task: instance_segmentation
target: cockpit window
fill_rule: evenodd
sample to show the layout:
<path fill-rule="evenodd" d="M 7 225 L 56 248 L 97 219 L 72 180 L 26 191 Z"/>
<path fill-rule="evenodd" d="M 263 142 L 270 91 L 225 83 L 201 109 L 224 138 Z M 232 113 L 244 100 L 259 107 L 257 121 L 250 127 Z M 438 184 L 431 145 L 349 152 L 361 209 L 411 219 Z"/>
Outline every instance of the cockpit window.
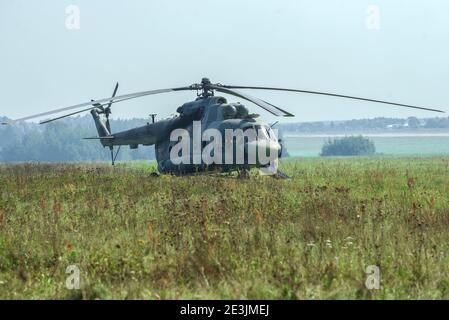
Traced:
<path fill-rule="evenodd" d="M 278 141 L 278 137 L 276 135 L 274 131 L 271 127 L 267 127 L 269 136 L 271 140 L 276 141 Z"/>
<path fill-rule="evenodd" d="M 261 140 L 270 140 L 270 138 L 266 128 L 261 126 L 259 126 L 258 131 L 258 139 Z"/>
<path fill-rule="evenodd" d="M 258 125 L 254 126 L 253 126 L 245 128 L 244 131 L 246 136 L 249 137 L 253 134 L 259 140 L 268 140 L 277 141 L 277 138 L 274 132 L 271 127 L 267 127 Z M 248 129 L 253 131 L 250 136 Z"/>
<path fill-rule="evenodd" d="M 245 136 L 248 142 L 252 142 L 257 140 L 257 138 L 258 132 L 256 127 L 255 126 L 252 126 L 244 128 L 243 133 L 244 131 L 244 136 Z"/>

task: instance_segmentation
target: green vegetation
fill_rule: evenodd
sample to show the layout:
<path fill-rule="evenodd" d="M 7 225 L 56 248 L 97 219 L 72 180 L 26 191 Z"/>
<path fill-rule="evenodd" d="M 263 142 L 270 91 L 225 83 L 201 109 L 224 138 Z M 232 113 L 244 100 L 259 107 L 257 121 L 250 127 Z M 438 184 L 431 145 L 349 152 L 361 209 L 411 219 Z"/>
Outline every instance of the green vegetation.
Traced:
<path fill-rule="evenodd" d="M 290 160 L 282 164 L 283 170 L 293 178 L 286 180 L 255 176 L 245 181 L 226 176 L 150 177 L 154 166 L 141 163 L 118 167 L 77 165 L 0 165 L 0 298 L 126 299 L 229 298 L 254 299 L 338 299 L 449 298 L 449 158 L 355 159 Z M 67 290 L 65 286 L 67 265 L 78 264 L 81 271 L 81 290 Z M 381 273 L 381 289 L 372 291 L 365 288 L 366 268 L 370 265 L 379 265 Z"/>
<path fill-rule="evenodd" d="M 323 145 L 322 150 L 320 156 L 365 156 L 374 155 L 376 151 L 374 143 L 370 140 L 361 136 L 346 136 L 346 137 L 330 139 Z"/>

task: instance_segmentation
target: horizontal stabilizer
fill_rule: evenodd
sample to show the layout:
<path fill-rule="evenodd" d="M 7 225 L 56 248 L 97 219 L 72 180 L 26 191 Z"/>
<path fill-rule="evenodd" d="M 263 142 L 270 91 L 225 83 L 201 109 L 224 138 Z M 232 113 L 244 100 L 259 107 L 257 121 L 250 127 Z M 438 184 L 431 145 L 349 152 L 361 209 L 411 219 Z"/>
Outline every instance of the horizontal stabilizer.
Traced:
<path fill-rule="evenodd" d="M 116 138 L 113 136 L 106 136 L 104 137 L 93 137 L 83 138 L 86 140 L 100 140 L 107 139 L 111 140 Z"/>

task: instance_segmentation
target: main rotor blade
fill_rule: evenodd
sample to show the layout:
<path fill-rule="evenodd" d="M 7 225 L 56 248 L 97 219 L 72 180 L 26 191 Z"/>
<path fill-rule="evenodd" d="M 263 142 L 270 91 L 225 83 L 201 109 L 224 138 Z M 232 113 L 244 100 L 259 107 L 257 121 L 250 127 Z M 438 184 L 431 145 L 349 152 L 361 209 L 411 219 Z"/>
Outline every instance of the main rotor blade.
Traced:
<path fill-rule="evenodd" d="M 284 110 L 264 100 L 260 100 L 262 101 L 273 107 L 282 112 L 285 113 L 284 117 L 294 117 L 296 116 L 292 114 L 287 111 Z"/>
<path fill-rule="evenodd" d="M 85 109 L 79 110 L 75 112 L 63 115 L 55 118 L 43 120 L 38 123 L 40 124 L 45 124 L 68 117 L 81 113 L 89 111 L 96 108 L 100 108 L 105 106 L 107 105 L 116 104 L 125 101 L 141 97 L 143 96 L 134 96 L 132 97 L 116 100 L 111 103 L 95 104 L 96 105 Z"/>
<path fill-rule="evenodd" d="M 246 89 L 265 90 L 280 91 L 302 93 L 316 95 L 328 96 L 349 99 L 376 103 L 392 105 L 396 106 L 416 109 L 442 113 L 446 112 L 441 110 L 436 109 L 398 103 L 385 101 L 352 96 L 321 92 L 304 90 L 291 89 L 270 87 L 265 87 L 243 86 L 233 86 L 223 85 L 222 88 L 235 89 Z"/>
<path fill-rule="evenodd" d="M 39 124 L 46 124 L 52 122 L 68 117 L 84 112 L 89 111 L 94 108 L 92 108 L 92 107 L 85 109 L 75 112 L 54 118 L 49 119 L 45 120 L 39 122 Z M 19 120 L 14 120 L 17 121 L 21 121 Z M 93 107 L 95 108 L 97 107 Z"/>
<path fill-rule="evenodd" d="M 212 85 L 210 88 L 220 92 L 232 95 L 251 102 L 255 104 L 276 116 L 290 117 L 295 116 L 271 104 L 259 99 L 246 94 L 219 86 Z"/>
<path fill-rule="evenodd" d="M 106 105 L 105 102 L 112 104 L 118 102 L 138 98 L 150 95 L 154 95 L 164 93 L 180 91 L 191 90 L 193 89 L 190 87 L 180 87 L 178 88 L 162 89 L 156 90 L 139 92 L 135 93 L 128 94 L 115 97 L 106 98 L 87 102 L 63 108 L 58 109 L 29 116 L 7 122 L 9 124 L 13 124 L 20 121 L 28 120 L 40 117 L 51 115 L 62 112 L 77 109 L 88 106 L 92 106 L 90 108 L 75 112 L 70 115 L 72 115 L 90 110 L 99 107 L 91 105 L 96 104 Z"/>

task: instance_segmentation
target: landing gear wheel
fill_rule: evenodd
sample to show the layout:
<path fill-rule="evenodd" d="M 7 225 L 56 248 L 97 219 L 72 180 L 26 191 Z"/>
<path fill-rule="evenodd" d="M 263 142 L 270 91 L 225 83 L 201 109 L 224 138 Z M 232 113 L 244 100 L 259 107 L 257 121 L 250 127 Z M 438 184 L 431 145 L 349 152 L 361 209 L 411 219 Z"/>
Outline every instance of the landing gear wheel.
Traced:
<path fill-rule="evenodd" d="M 273 178 L 280 179 L 289 179 L 290 177 L 284 173 L 278 170 L 276 173 L 276 174 L 273 175 Z"/>
<path fill-rule="evenodd" d="M 241 179 L 248 179 L 250 178 L 250 174 L 248 170 L 244 169 L 240 170 L 238 170 L 238 178 Z"/>

